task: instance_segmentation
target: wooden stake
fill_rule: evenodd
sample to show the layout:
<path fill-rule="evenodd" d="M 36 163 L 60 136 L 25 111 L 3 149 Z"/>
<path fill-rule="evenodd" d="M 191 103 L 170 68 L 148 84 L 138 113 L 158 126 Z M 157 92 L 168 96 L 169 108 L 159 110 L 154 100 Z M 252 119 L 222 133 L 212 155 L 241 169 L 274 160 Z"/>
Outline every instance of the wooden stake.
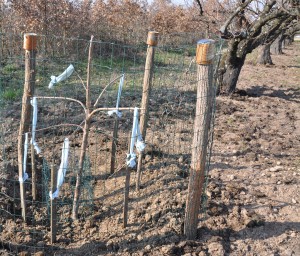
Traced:
<path fill-rule="evenodd" d="M 125 181 L 124 194 L 123 211 L 123 227 L 125 228 L 127 227 L 128 219 L 128 207 L 129 197 L 130 179 L 130 174 L 131 168 L 128 167 L 126 163 L 126 176 Z"/>
<path fill-rule="evenodd" d="M 128 219 L 128 210 L 129 198 L 130 180 L 130 176 L 131 168 L 129 167 L 128 166 L 126 162 L 126 169 L 125 180 L 124 193 L 123 210 L 123 228 L 125 228 L 127 227 Z M 130 147 L 131 139 L 131 135 L 129 136 L 128 151 L 128 156 L 130 153 Z M 126 161 L 128 160 L 127 158 Z"/>
<path fill-rule="evenodd" d="M 215 96 L 212 83 L 213 75 L 213 68 L 211 60 L 205 60 L 197 58 L 196 57 L 198 65 L 197 70 L 197 91 L 196 114 L 194 126 L 194 135 L 192 149 L 191 169 L 190 174 L 187 200 L 186 205 L 185 218 L 184 233 L 188 239 L 195 239 L 197 234 L 198 217 L 205 178 L 205 174 L 207 150 L 209 138 L 209 133 L 211 121 L 213 102 Z M 207 55 L 202 53 L 201 53 L 205 59 Z M 204 46 L 207 51 L 209 47 Z M 199 63 L 206 63 L 205 65 Z"/>
<path fill-rule="evenodd" d="M 22 101 L 22 108 L 20 126 L 18 136 L 18 163 L 19 177 L 23 177 L 23 164 L 24 138 L 24 134 L 29 131 L 29 127 L 31 118 L 31 108 L 30 99 L 34 94 L 35 85 L 36 63 L 36 49 L 37 35 L 32 33 L 24 34 L 24 44 L 23 46 L 25 50 L 25 79 L 23 96 Z M 20 183 L 20 197 L 22 212 L 22 218 L 26 223 L 26 213 L 25 190 L 24 183 Z"/>
<path fill-rule="evenodd" d="M 84 123 L 82 142 L 80 155 L 79 162 L 79 169 L 77 173 L 76 180 L 76 184 L 74 192 L 74 197 L 72 211 L 72 219 L 74 220 L 78 219 L 79 201 L 80 194 L 82 182 L 82 175 L 86 153 L 88 142 L 89 131 L 90 127 L 92 114 L 91 111 L 90 85 L 91 73 L 92 58 L 93 46 L 93 36 L 91 36 L 89 48 L 89 52 L 87 70 L 86 96 L 85 117 L 85 125 Z"/>
<path fill-rule="evenodd" d="M 148 44 L 147 54 L 146 58 L 144 78 L 143 89 L 142 100 L 141 105 L 140 124 L 140 128 L 142 135 L 142 136 L 145 141 L 148 120 L 149 110 L 149 102 L 152 86 L 153 69 L 154 65 L 155 46 L 157 45 L 158 39 L 158 32 L 150 31 L 148 34 L 147 44 Z M 139 191 L 140 185 L 141 174 L 141 170 L 143 154 L 141 151 L 138 157 L 137 171 L 136 186 L 136 190 Z"/>
<path fill-rule="evenodd" d="M 52 244 L 56 242 L 57 224 L 57 219 L 56 198 L 55 198 L 51 200 L 51 218 L 50 222 L 51 228 L 51 244 Z M 57 172 L 54 165 L 52 165 L 51 168 L 51 193 L 53 193 L 56 191 L 57 187 Z"/>
<path fill-rule="evenodd" d="M 116 153 L 117 144 L 118 140 L 118 129 L 119 123 L 119 119 L 116 115 L 114 123 L 113 137 L 112 141 L 111 156 L 111 165 L 110 174 L 113 174 L 115 169 Z"/>
<path fill-rule="evenodd" d="M 34 200 L 38 199 L 35 197 L 37 196 L 36 191 L 36 176 L 35 159 L 35 155 L 34 146 L 35 145 L 31 144 L 31 162 L 32 178 L 32 196 L 33 200 Z"/>

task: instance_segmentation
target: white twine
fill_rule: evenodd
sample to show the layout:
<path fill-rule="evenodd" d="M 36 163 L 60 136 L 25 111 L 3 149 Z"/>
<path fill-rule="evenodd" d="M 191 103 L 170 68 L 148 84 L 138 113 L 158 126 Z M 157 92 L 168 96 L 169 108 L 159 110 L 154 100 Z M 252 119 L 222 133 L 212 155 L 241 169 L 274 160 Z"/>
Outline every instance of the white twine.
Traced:
<path fill-rule="evenodd" d="M 50 199 L 52 200 L 58 197 L 60 188 L 62 185 L 64 181 L 64 177 L 65 177 L 68 165 L 68 161 L 69 145 L 69 139 L 67 138 L 65 138 L 63 145 L 62 151 L 61 162 L 58 172 L 57 179 L 57 186 L 56 191 L 52 193 L 52 191 L 49 192 Z"/>
<path fill-rule="evenodd" d="M 111 116 L 114 114 L 116 114 L 120 119 L 122 116 L 122 112 L 121 112 L 118 110 L 120 101 L 120 99 L 122 91 L 122 86 L 123 88 L 125 74 L 123 74 L 120 79 L 118 91 L 116 106 L 116 110 L 114 110 L 108 111 L 108 115 Z"/>
<path fill-rule="evenodd" d="M 63 81 L 68 78 L 72 74 L 74 70 L 74 67 L 71 63 L 69 66 L 63 73 L 56 77 L 57 76 L 51 76 L 51 80 L 48 87 L 49 87 L 49 89 L 53 88 L 53 85 L 62 81 Z"/>
<path fill-rule="evenodd" d="M 134 144 L 139 152 L 140 152 L 144 151 L 145 147 L 145 144 L 142 137 L 139 126 L 138 115 L 138 109 L 139 108 L 135 107 L 134 112 L 133 124 L 131 137 L 129 154 L 127 154 L 127 158 L 126 160 L 127 166 L 132 168 L 136 166 L 136 155 L 134 152 Z"/>
<path fill-rule="evenodd" d="M 32 133 L 31 144 L 34 145 L 34 149 L 35 149 L 37 154 L 39 154 L 41 153 L 41 149 L 38 146 L 36 140 L 35 142 L 35 137 L 37 121 L 37 116 L 38 112 L 37 105 L 37 101 L 36 97 L 33 97 L 31 101 L 31 105 L 33 106 L 33 110 L 32 127 Z"/>
<path fill-rule="evenodd" d="M 28 178 L 28 174 L 26 172 L 27 161 L 28 145 L 28 133 L 25 133 L 24 150 L 23 155 L 24 153 L 23 158 L 23 170 L 22 175 L 23 176 L 19 177 L 19 181 L 20 183 L 24 183 Z"/>

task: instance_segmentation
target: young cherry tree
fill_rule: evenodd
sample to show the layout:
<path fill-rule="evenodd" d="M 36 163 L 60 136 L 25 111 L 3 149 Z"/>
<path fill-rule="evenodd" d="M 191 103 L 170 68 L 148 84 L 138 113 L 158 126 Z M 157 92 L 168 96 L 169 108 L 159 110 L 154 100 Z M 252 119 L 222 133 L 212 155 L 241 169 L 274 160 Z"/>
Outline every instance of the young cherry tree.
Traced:
<path fill-rule="evenodd" d="M 93 41 L 93 36 L 91 36 L 89 47 L 89 51 L 87 69 L 87 77 L 86 84 L 82 83 L 83 87 L 84 87 L 86 99 L 85 104 L 77 99 L 61 97 L 41 97 L 37 96 L 36 98 L 51 99 L 63 100 L 72 101 L 78 103 L 82 108 L 85 114 L 84 119 L 81 126 L 73 124 L 83 131 L 83 134 L 81 140 L 80 156 L 79 157 L 78 170 L 76 176 L 76 182 L 74 194 L 74 198 L 72 210 L 72 219 L 74 220 L 78 219 L 78 215 L 80 196 L 82 184 L 82 178 L 84 166 L 84 160 L 85 160 L 88 143 L 90 127 L 91 127 L 91 120 L 93 116 L 97 113 L 101 111 L 109 111 L 116 110 L 114 111 L 123 110 L 133 110 L 133 108 L 121 108 L 117 107 L 113 108 L 97 108 L 98 103 L 101 97 L 108 87 L 113 84 L 116 80 L 121 78 L 124 74 L 117 77 L 107 84 L 99 95 L 93 106 L 91 100 L 90 88 L 91 68 L 92 57 Z M 73 125 L 72 123 L 67 125 Z M 55 80 L 55 76 L 53 79 Z"/>

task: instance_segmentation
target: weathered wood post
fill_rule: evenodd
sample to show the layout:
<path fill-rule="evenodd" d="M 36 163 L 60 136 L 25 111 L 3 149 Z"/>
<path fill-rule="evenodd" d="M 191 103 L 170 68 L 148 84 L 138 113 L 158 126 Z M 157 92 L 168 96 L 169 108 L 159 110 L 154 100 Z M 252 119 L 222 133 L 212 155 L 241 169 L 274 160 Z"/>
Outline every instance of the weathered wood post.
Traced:
<path fill-rule="evenodd" d="M 20 126 L 18 136 L 18 164 L 20 183 L 20 197 L 22 213 L 22 218 L 26 223 L 26 211 L 25 192 L 25 188 L 23 178 L 23 164 L 24 142 L 24 134 L 29 131 L 30 122 L 31 118 L 31 109 L 30 98 L 34 95 L 35 85 L 36 63 L 37 34 L 31 33 L 25 33 L 24 36 L 24 42 L 23 47 L 25 50 L 25 79 L 23 96 L 22 101 L 22 108 Z"/>
<path fill-rule="evenodd" d="M 192 149 L 191 169 L 190 173 L 188 191 L 185 214 L 184 233 L 188 239 L 195 239 L 197 234 L 198 217 L 203 189 L 205 179 L 206 161 L 207 151 L 209 139 L 209 133 L 213 108 L 213 103 L 215 95 L 215 91 L 212 84 L 213 78 L 213 64 L 212 64 L 215 53 L 214 48 L 214 40 L 200 40 L 197 44 L 196 58 L 197 66 L 197 92 L 196 113 L 194 125 L 194 135 Z"/>
<path fill-rule="evenodd" d="M 113 174 L 115 169 L 116 153 L 118 138 L 118 131 L 119 121 L 119 117 L 116 115 L 114 122 L 114 126 L 112 142 L 111 155 L 111 159 L 110 174 Z"/>
<path fill-rule="evenodd" d="M 128 209 L 129 197 L 130 179 L 130 174 L 131 168 L 126 165 L 126 173 L 125 180 L 124 193 L 123 210 L 123 228 L 125 228 L 127 227 L 128 219 Z"/>
<path fill-rule="evenodd" d="M 35 152 L 33 142 L 31 145 L 31 162 L 32 178 L 32 199 L 35 200 L 37 199 L 36 181 L 37 180 L 36 177 L 35 159 Z"/>
<path fill-rule="evenodd" d="M 52 244 L 56 242 L 56 234 L 57 230 L 56 226 L 57 220 L 57 215 L 56 202 L 56 198 L 52 198 L 51 201 L 50 219 L 51 233 L 51 244 Z M 55 168 L 54 164 L 52 164 L 51 169 L 51 188 L 50 192 L 53 195 L 57 188 L 57 172 Z"/>
<path fill-rule="evenodd" d="M 153 31 L 149 31 L 151 32 L 148 32 L 147 44 L 148 44 L 144 75 L 143 90 L 141 106 L 140 124 L 140 128 L 143 139 L 145 140 L 149 113 L 149 102 L 152 86 L 152 81 L 154 65 L 155 46 L 157 46 L 158 40 L 158 34 L 160 33 Z M 140 187 L 141 171 L 143 154 L 141 151 L 138 157 L 137 171 L 136 186 L 136 190 L 139 190 Z"/>

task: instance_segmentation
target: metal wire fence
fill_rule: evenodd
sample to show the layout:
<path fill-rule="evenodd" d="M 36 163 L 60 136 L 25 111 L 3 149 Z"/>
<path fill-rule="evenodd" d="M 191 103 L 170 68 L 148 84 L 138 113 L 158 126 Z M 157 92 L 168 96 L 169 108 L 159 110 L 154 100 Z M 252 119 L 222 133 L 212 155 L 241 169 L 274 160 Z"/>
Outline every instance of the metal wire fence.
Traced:
<path fill-rule="evenodd" d="M 79 102 L 85 104 L 89 40 L 39 36 L 36 59 L 35 95 L 38 103 L 38 120 L 36 130 L 36 142 L 41 149 L 41 153 L 33 157 L 37 179 L 37 198 L 33 200 L 32 189 L 32 157 L 29 153 L 27 168 L 30 177 L 25 182 L 27 217 L 27 223 L 23 224 L 20 203 L 17 148 L 18 132 L 21 114 L 24 77 L 24 56 L 21 36 L 0 34 L 1 53 L 0 66 L 0 102 L 1 106 L 0 141 L 1 145 L 0 168 L 0 223 L 2 248 L 14 253 L 26 250 L 30 253 L 44 251 L 51 255 L 54 250 L 50 242 L 50 200 L 49 196 L 52 164 L 57 169 L 59 168 L 62 145 L 65 138 L 69 138 L 70 144 L 67 173 L 57 201 L 57 241 L 65 246 L 80 241 L 107 241 L 108 237 L 113 239 L 119 233 L 124 233 L 124 239 L 115 246 L 113 242 L 106 244 L 105 250 L 116 251 L 128 248 L 131 240 L 137 243 L 142 239 L 138 236 L 131 236 L 145 230 L 145 239 L 151 240 L 153 233 L 147 231 L 155 229 L 163 229 L 167 237 L 181 234 L 187 190 L 193 134 L 197 82 L 195 56 L 195 45 L 175 46 L 159 45 L 156 49 L 151 95 L 149 105 L 149 119 L 147 127 L 146 144 L 142 165 L 141 190 L 135 190 L 136 171 L 131 172 L 128 219 L 129 226 L 127 234 L 122 227 L 123 194 L 126 169 L 126 158 L 133 120 L 133 107 L 140 107 L 143 90 L 143 81 L 146 52 L 146 46 L 130 46 L 94 40 L 93 55 L 90 76 L 91 102 L 98 108 L 102 108 L 91 120 L 91 124 L 86 156 L 84 161 L 79 213 L 79 219 L 75 221 L 71 219 L 71 214 L 83 133 L 81 128 L 86 114 Z M 107 110 L 116 106 L 119 80 L 124 73 L 124 82 L 119 107 L 124 108 L 117 124 L 117 138 L 115 135 L 116 117 L 108 115 Z M 54 85 L 52 89 L 48 88 L 52 76 L 59 76 L 71 63 L 74 67 L 74 72 L 68 79 Z M 215 76 L 221 46 L 218 41 L 214 69 Z M 210 129 L 208 154 L 210 155 L 212 140 L 212 129 Z M 112 147 L 115 143 L 117 153 L 112 157 Z M 112 159 L 116 162 L 112 172 Z"/>

